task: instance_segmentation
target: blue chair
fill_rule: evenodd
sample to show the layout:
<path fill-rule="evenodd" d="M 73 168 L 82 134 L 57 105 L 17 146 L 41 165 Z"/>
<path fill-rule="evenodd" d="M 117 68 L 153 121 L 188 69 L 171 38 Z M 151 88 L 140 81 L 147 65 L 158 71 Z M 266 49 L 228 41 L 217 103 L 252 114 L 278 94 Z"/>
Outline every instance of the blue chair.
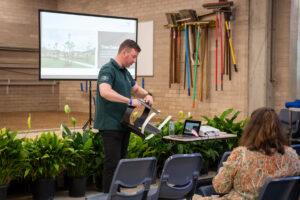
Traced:
<path fill-rule="evenodd" d="M 109 194 L 102 194 L 92 195 L 85 198 L 87 200 L 139 200 L 146 199 L 149 191 L 153 175 L 155 171 L 156 162 L 156 158 L 153 157 L 149 158 L 127 159 L 121 159 L 119 162 L 114 174 L 110 188 Z M 137 192 L 133 194 L 131 193 L 120 192 L 120 188 L 124 187 L 129 188 L 135 188 L 141 185 L 144 187 L 139 187 Z"/>
<path fill-rule="evenodd" d="M 217 172 L 218 173 L 220 168 L 223 166 L 223 162 L 227 161 L 227 160 L 230 155 L 231 151 L 226 151 L 228 152 L 224 152 L 222 156 L 218 165 Z"/>
<path fill-rule="evenodd" d="M 296 144 L 298 145 L 291 145 L 292 148 L 295 149 L 299 157 L 300 155 L 300 144 Z"/>
<path fill-rule="evenodd" d="M 299 198 L 300 188 L 300 176 L 295 176 L 293 177 L 273 178 L 269 178 L 264 184 L 260 191 L 260 196 L 259 194 L 258 200 L 272 200 L 276 199 L 285 200 L 296 200 Z"/>
<path fill-rule="evenodd" d="M 148 200 L 167 199 L 180 199 L 182 198 L 191 199 L 195 191 L 198 178 L 202 165 L 202 157 L 200 153 L 193 154 L 179 154 L 171 156 L 165 162 L 160 181 L 157 188 L 151 188 L 148 194 Z"/>
<path fill-rule="evenodd" d="M 197 194 L 201 195 L 202 196 L 206 196 L 217 195 L 215 194 L 222 195 L 218 193 L 217 193 L 214 188 L 213 185 L 204 185 L 206 186 L 202 186 L 197 189 Z M 231 152 L 229 150 L 228 152 L 224 152 L 222 156 L 218 165 L 217 172 L 218 173 L 220 168 L 223 166 L 223 162 L 225 162 L 228 158 L 229 157 Z"/>

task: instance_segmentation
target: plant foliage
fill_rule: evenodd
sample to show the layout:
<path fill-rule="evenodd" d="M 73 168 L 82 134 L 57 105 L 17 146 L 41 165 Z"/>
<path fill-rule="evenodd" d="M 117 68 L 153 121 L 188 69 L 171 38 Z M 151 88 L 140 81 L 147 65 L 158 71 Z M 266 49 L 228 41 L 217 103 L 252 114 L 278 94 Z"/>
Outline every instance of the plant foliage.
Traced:
<path fill-rule="evenodd" d="M 3 128 L 0 133 L 0 185 L 6 185 L 12 180 L 22 178 L 24 175 L 25 168 L 28 163 L 25 162 L 27 155 L 23 148 L 22 143 L 25 139 L 17 139 L 16 137 L 18 133 L 17 131 L 11 133 L 9 129 L 7 129 Z"/>
<path fill-rule="evenodd" d="M 91 167 L 92 169 L 92 162 L 90 162 L 92 157 L 95 153 L 93 150 L 93 142 L 90 133 L 92 132 L 89 130 L 84 130 L 83 133 L 77 132 L 71 132 L 69 128 L 66 126 L 62 124 L 63 129 L 62 134 L 63 138 L 66 139 L 66 140 L 70 147 L 72 147 L 72 153 L 70 156 L 71 164 L 67 169 L 67 173 L 68 177 L 72 177 L 79 178 L 87 177 L 92 174 Z"/>
<path fill-rule="evenodd" d="M 43 178 L 54 178 L 58 176 L 66 167 L 70 165 L 74 165 L 70 159 L 70 155 L 73 155 L 74 149 L 70 147 L 66 140 L 59 138 L 53 131 L 52 135 L 49 131 L 48 133 L 42 133 L 39 137 L 37 136 L 33 139 L 27 138 L 25 142 L 24 147 L 28 154 L 28 161 L 30 165 L 26 167 L 25 176 L 30 176 L 33 181 Z"/>
<path fill-rule="evenodd" d="M 248 122 L 248 119 L 240 120 L 242 121 L 234 122 L 234 121 L 238 116 L 240 113 L 240 111 L 235 112 L 232 117 L 227 117 L 231 114 L 233 110 L 232 108 L 224 111 L 220 116 L 221 117 L 215 116 L 211 119 L 205 116 L 201 115 L 201 117 L 205 119 L 208 122 L 205 124 L 216 128 L 220 130 L 221 131 L 237 135 L 237 139 L 232 139 L 227 141 L 227 151 L 231 151 L 233 148 L 237 146 L 238 141 L 242 134 L 242 133 Z"/>

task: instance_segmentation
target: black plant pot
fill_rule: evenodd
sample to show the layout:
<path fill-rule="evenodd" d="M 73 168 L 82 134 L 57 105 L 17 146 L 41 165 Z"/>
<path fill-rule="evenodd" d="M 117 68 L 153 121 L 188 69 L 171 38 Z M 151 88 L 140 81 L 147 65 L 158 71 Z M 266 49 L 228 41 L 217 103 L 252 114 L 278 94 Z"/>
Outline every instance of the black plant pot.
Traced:
<path fill-rule="evenodd" d="M 102 174 L 95 177 L 95 185 L 97 189 L 97 191 L 102 192 L 103 192 L 103 179 Z"/>
<path fill-rule="evenodd" d="M 32 193 L 32 181 L 30 180 L 26 180 L 26 179 L 24 180 L 14 180 L 10 181 L 9 186 L 7 190 L 7 194 L 8 196 L 12 195 L 28 193 Z"/>
<path fill-rule="evenodd" d="M 0 186 L 0 200 L 6 200 L 7 196 L 7 191 L 8 185 L 2 185 L 4 186 Z"/>
<path fill-rule="evenodd" d="M 204 162 L 201 169 L 200 174 L 201 175 L 203 175 L 208 174 L 209 168 L 208 164 Z"/>
<path fill-rule="evenodd" d="M 83 197 L 85 196 L 86 186 L 86 182 L 87 178 L 85 177 L 81 178 L 70 178 L 69 181 L 70 181 L 69 184 L 69 196 L 74 197 Z"/>
<path fill-rule="evenodd" d="M 51 178 L 47 179 L 40 179 L 34 182 L 33 199 L 36 200 L 52 200 L 54 199 L 55 189 L 55 179 Z"/>

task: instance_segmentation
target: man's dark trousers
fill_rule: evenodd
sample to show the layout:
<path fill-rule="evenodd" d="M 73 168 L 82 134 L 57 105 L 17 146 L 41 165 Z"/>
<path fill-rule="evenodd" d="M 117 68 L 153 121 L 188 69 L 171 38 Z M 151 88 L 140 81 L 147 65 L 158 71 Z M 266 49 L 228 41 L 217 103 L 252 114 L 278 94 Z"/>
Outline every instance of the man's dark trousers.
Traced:
<path fill-rule="evenodd" d="M 119 160 L 126 157 L 127 150 L 129 142 L 129 138 L 130 134 L 129 132 L 115 131 L 101 131 L 102 138 L 103 140 L 104 156 L 104 160 L 103 183 L 103 191 L 104 193 L 108 193 L 114 173 L 115 170 L 118 164 Z"/>

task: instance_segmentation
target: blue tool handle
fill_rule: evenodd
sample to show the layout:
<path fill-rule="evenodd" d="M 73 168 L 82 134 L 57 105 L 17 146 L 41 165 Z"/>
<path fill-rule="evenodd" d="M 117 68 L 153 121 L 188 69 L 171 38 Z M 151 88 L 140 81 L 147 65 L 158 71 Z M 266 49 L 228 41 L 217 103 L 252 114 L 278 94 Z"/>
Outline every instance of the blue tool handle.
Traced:
<path fill-rule="evenodd" d="M 188 48 L 188 44 L 187 29 L 187 25 L 185 28 L 185 34 L 186 48 L 186 56 L 187 70 L 187 78 L 188 90 L 190 87 L 189 72 L 189 61 Z M 189 91 L 189 95 L 190 97 L 190 93 Z"/>

